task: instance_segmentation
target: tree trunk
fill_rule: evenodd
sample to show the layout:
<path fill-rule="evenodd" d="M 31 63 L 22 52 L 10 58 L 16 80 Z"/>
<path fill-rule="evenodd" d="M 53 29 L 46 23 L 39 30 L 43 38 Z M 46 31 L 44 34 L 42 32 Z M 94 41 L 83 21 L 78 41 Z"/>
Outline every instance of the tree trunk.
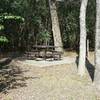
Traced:
<path fill-rule="evenodd" d="M 85 74 L 85 68 L 86 54 L 86 11 L 88 0 L 82 0 L 81 4 L 80 13 L 80 46 L 79 59 L 78 72 L 79 75 L 82 76 Z"/>
<path fill-rule="evenodd" d="M 57 12 L 56 4 L 56 0 L 49 0 L 49 4 L 51 17 L 52 23 L 52 28 L 54 41 L 54 45 L 58 47 L 58 48 L 55 49 L 58 51 L 62 51 L 63 50 L 62 47 L 62 42 L 60 29 L 59 24 Z"/>
<path fill-rule="evenodd" d="M 89 57 L 89 39 L 87 39 L 86 44 L 86 56 Z"/>
<path fill-rule="evenodd" d="M 96 5 L 97 3 L 96 8 L 96 13 L 97 11 L 96 16 L 96 32 L 95 43 L 96 41 L 95 50 L 95 69 L 94 82 L 96 87 L 100 90 L 100 0 L 96 0 Z"/>

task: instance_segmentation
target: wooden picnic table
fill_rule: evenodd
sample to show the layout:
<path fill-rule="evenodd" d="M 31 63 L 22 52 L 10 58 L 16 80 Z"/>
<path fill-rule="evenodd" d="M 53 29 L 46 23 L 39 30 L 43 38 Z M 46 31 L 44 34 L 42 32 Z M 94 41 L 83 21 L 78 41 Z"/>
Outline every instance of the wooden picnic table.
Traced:
<path fill-rule="evenodd" d="M 47 57 L 54 58 L 54 59 L 61 59 L 62 52 L 54 50 L 59 47 L 58 46 L 52 46 L 52 45 L 34 45 L 33 48 L 32 52 L 33 52 L 33 54 L 35 57 L 40 57 L 40 52 L 43 52 L 43 55 L 42 56 L 45 61 Z M 30 54 L 30 55 L 32 55 Z M 31 52 L 30 52 L 31 53 Z M 57 57 L 58 56 L 58 57 Z"/>
<path fill-rule="evenodd" d="M 56 59 L 58 55 L 58 59 L 61 59 L 61 55 L 64 53 L 62 52 L 54 50 L 60 46 L 47 45 L 36 45 L 32 47 L 34 48 L 39 51 L 37 52 L 40 52 L 41 50 L 41 48 L 44 52 L 44 57 L 43 57 L 46 61 L 47 55 L 48 57 L 48 52 L 52 52 L 50 53 L 52 54 L 49 53 L 49 57 L 50 55 L 55 59 Z M 40 53 L 38 53 L 38 54 L 39 54 Z"/>
<path fill-rule="evenodd" d="M 45 45 L 34 45 L 33 48 L 42 49 L 54 49 L 59 47 L 57 46 Z"/>

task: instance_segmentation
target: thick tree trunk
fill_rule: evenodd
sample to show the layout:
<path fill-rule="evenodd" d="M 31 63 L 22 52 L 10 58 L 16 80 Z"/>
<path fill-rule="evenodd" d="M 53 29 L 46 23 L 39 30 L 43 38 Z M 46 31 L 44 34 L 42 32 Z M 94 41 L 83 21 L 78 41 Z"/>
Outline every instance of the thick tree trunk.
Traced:
<path fill-rule="evenodd" d="M 49 0 L 49 4 L 51 17 L 52 23 L 52 28 L 54 41 L 54 45 L 58 47 L 58 48 L 55 49 L 58 51 L 62 51 L 63 50 L 62 47 L 62 42 L 60 29 L 59 24 L 57 12 L 56 4 L 56 0 Z"/>
<path fill-rule="evenodd" d="M 80 13 L 80 46 L 79 59 L 78 72 L 79 75 L 83 76 L 85 73 L 85 68 L 86 54 L 86 11 L 88 0 L 82 0 L 81 4 Z"/>
<path fill-rule="evenodd" d="M 94 82 L 96 87 L 100 90 L 100 0 L 96 0 L 96 5 L 97 3 L 96 8 L 96 12 L 97 10 L 96 17 L 96 32 L 95 43 L 96 41 L 95 50 L 95 69 Z"/>

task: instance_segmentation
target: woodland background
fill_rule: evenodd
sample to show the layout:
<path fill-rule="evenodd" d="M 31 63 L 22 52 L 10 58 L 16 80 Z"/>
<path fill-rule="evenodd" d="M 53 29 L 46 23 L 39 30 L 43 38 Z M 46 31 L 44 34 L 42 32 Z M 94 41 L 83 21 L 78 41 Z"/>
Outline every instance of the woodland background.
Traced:
<path fill-rule="evenodd" d="M 0 0 L 0 50 L 1 52 L 8 51 L 22 50 L 31 49 L 32 46 L 36 44 L 44 44 L 45 40 L 48 40 L 49 45 L 53 45 L 52 27 L 51 24 L 50 11 L 49 7 L 48 0 Z M 79 46 L 79 38 L 80 34 L 79 17 L 81 3 L 80 0 L 67 0 L 63 2 L 57 2 L 57 11 L 59 19 L 60 26 L 62 39 L 64 48 L 68 50 L 78 50 Z M 96 9 L 95 4 L 96 6 L 95 0 L 89 0 L 87 10 L 87 15 L 86 19 L 87 25 L 87 37 L 89 40 L 90 49 L 93 50 L 94 50 L 95 38 L 95 21 Z"/>

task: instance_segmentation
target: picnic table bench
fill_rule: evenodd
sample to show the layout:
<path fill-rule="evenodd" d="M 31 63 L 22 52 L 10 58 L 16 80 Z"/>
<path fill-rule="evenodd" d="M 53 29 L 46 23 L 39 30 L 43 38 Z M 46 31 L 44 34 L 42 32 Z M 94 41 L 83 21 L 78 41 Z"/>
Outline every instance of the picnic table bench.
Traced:
<path fill-rule="evenodd" d="M 33 47 L 32 51 L 28 52 L 26 52 L 27 56 L 27 57 L 31 59 L 31 58 L 34 59 L 40 57 L 41 57 L 45 60 L 48 58 L 53 58 L 55 60 L 60 60 L 62 56 L 63 52 L 59 51 L 57 51 L 54 49 L 58 47 L 56 46 L 52 46 L 48 45 L 50 46 L 42 45 L 37 45 L 33 46 Z M 42 52 L 42 56 L 41 54 Z"/>

